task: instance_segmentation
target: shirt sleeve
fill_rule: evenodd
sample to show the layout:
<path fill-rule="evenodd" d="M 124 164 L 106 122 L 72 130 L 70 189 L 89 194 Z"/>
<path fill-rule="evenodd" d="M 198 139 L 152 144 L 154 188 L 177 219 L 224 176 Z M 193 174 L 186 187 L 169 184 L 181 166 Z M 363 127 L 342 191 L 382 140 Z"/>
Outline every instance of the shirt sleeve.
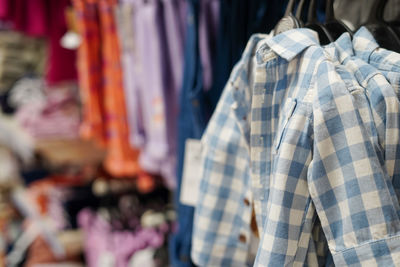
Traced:
<path fill-rule="evenodd" d="M 306 263 L 313 266 L 319 262 L 317 252 L 310 244 L 313 225 L 316 217 L 315 208 L 312 203 L 307 184 L 307 172 L 312 159 L 312 104 L 288 98 L 281 113 L 277 134 L 274 145 L 274 157 L 270 182 L 270 190 L 267 207 L 267 218 L 264 224 L 261 242 L 256 260 L 256 266 L 302 266 Z"/>
<path fill-rule="evenodd" d="M 313 108 L 314 120 L 313 124 L 314 134 L 313 157 L 308 175 L 308 185 L 310 194 L 325 234 L 331 252 L 336 266 L 342 266 L 393 266 L 400 261 L 400 238 L 399 204 L 392 185 L 384 166 L 381 165 L 370 139 L 364 127 L 358 111 L 353 102 L 352 96 L 336 72 L 331 62 L 325 61 L 320 66 L 317 72 L 316 84 L 317 92 Z"/>
<path fill-rule="evenodd" d="M 248 256 L 251 230 L 250 228 L 252 195 L 250 189 L 249 150 L 247 141 L 242 132 L 235 113 L 236 103 L 232 97 L 235 89 L 232 83 L 228 83 L 215 112 L 202 139 L 202 177 L 198 202 L 196 206 L 195 213 L 192 247 L 192 259 L 198 266 L 251 266 L 253 262 L 248 262 Z"/>

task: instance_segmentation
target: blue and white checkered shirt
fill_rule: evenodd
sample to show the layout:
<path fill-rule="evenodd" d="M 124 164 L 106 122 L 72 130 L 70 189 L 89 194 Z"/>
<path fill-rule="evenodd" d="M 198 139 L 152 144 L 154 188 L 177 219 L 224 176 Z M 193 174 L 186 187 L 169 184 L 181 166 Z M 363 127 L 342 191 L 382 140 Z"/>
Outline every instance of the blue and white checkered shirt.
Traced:
<path fill-rule="evenodd" d="M 399 204 L 386 168 L 382 166 L 361 118 L 360 111 L 354 106 L 354 99 L 349 89 L 336 73 L 332 63 L 325 60 L 318 69 L 316 75 L 316 83 L 317 93 L 313 103 L 313 155 L 311 165 L 307 177 L 310 195 L 314 203 L 336 266 L 353 265 L 365 266 L 398 263 L 400 255 L 400 235 Z"/>
<path fill-rule="evenodd" d="M 258 46 L 268 35 L 252 35 L 240 60 L 233 70 L 216 109 L 202 138 L 203 170 L 199 199 L 195 211 L 192 250 L 192 258 L 195 264 L 202 266 L 252 266 L 254 261 L 250 256 L 250 248 L 251 230 L 250 226 L 252 210 L 252 194 L 250 184 L 249 126 L 251 97 L 252 69 L 255 59 L 255 52 Z"/>
<path fill-rule="evenodd" d="M 262 46 L 269 37 L 265 35 L 255 35 L 250 40 L 241 60 L 233 71 L 216 110 L 202 139 L 204 162 L 201 189 L 194 222 L 192 253 L 193 261 L 200 266 L 253 266 L 252 252 L 249 247 L 250 235 L 250 218 L 252 195 L 250 184 L 249 154 L 250 132 L 250 115 L 251 97 L 254 76 L 253 66 L 255 62 L 255 52 L 258 47 Z M 326 255 L 327 248 L 326 239 L 317 229 L 313 237 L 315 241 L 308 249 L 306 262 L 311 266 L 319 260 L 325 261 L 324 256 L 317 259 L 317 255 Z"/>
<path fill-rule="evenodd" d="M 400 99 L 399 85 L 400 87 L 400 54 L 380 47 L 372 35 L 365 27 L 361 27 L 353 36 L 353 47 L 355 55 L 359 58 L 363 60 L 368 63 L 382 72 L 394 88 Z"/>
<path fill-rule="evenodd" d="M 300 29 L 282 34 L 268 40 L 257 52 L 258 65 L 255 70 L 255 78 L 252 103 L 251 140 L 251 166 L 255 208 L 260 234 L 265 232 L 264 224 L 269 216 L 268 212 L 270 187 L 270 180 L 273 167 L 273 161 L 279 148 L 280 138 L 285 130 L 285 126 L 294 110 L 301 106 L 305 106 L 311 101 L 309 92 L 313 92 L 310 86 L 316 64 L 324 57 L 321 50 L 308 51 L 310 46 L 319 46 L 318 38 L 315 32 L 305 29 Z M 315 243 L 310 243 L 310 234 L 296 247 L 304 258 L 297 260 L 303 264 L 307 261 L 308 266 L 324 265 L 327 254 L 327 246 L 323 244 L 324 234 L 318 234 L 319 238 L 312 238 L 319 241 Z M 315 218 L 307 218 L 309 225 L 307 232 L 311 234 L 312 224 Z"/>
<path fill-rule="evenodd" d="M 255 265 L 264 266 L 304 265 L 309 245 L 311 228 L 316 217 L 320 220 L 331 252 L 336 265 L 376 265 L 385 263 L 394 264 L 400 255 L 399 242 L 400 222 L 398 216 L 399 206 L 388 174 L 380 161 L 353 97 L 351 90 L 338 73 L 333 62 L 327 59 L 324 49 L 317 45 L 313 32 L 304 29 L 287 32 L 268 40 L 265 47 L 259 49 L 259 74 L 255 79 L 255 87 L 253 96 L 251 134 L 252 175 L 255 186 L 255 203 L 259 202 L 259 210 L 263 214 L 259 218 L 264 224 L 261 229 L 262 239 Z"/>
<path fill-rule="evenodd" d="M 356 56 L 353 51 L 353 45 L 349 34 L 345 33 L 334 43 L 339 56 L 340 63 L 353 73 L 356 80 L 365 90 L 368 97 L 368 103 L 372 112 L 373 121 L 376 127 L 378 135 L 379 145 L 382 154 L 382 161 L 383 161 L 389 176 L 392 180 L 398 193 L 396 197 L 400 196 L 400 188 L 396 188 L 400 183 L 400 102 L 393 86 L 389 82 L 395 76 L 398 84 L 400 76 L 400 72 L 388 71 L 381 72 L 371 64 L 368 63 Z M 360 43 L 358 34 L 354 39 L 354 43 Z"/>
<path fill-rule="evenodd" d="M 368 63 L 372 66 L 376 68 L 384 75 L 391 85 L 394 90 L 399 100 L 400 98 L 400 54 L 380 47 L 379 46 L 372 35 L 365 27 L 361 27 L 354 35 L 352 42 L 355 55 L 359 58 Z M 400 164 L 394 164 L 394 176 L 392 182 L 395 188 L 398 198 L 400 198 L 400 179 L 396 178 L 400 172 Z M 397 153 L 396 157 L 398 158 L 399 148 L 397 148 Z M 393 123 L 389 123 L 390 126 Z"/>

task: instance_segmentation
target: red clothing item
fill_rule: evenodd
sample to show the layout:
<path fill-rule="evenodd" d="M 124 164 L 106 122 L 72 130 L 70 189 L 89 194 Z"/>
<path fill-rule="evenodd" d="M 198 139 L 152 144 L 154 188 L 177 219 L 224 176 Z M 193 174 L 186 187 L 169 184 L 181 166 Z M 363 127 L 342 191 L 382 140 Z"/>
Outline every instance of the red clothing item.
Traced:
<path fill-rule="evenodd" d="M 49 13 L 48 18 L 49 18 L 48 29 L 49 51 L 49 57 L 47 66 L 46 77 L 47 82 L 51 85 L 65 81 L 72 81 L 77 79 L 76 62 L 76 51 L 63 48 L 60 44 L 60 41 L 63 35 L 67 32 L 67 28 L 65 14 L 65 10 L 69 4 L 69 0 L 47 0 L 48 2 Z M 28 2 L 32 0 L 24 0 Z"/>
<path fill-rule="evenodd" d="M 104 164 L 107 171 L 115 177 L 130 177 L 137 176 L 140 171 L 138 164 L 139 151 L 131 148 L 129 141 L 129 132 L 127 122 L 127 118 L 120 60 L 120 47 L 115 24 L 113 8 L 117 1 L 111 0 L 73 0 L 74 6 L 77 13 L 79 30 L 83 40 L 78 50 L 79 80 L 84 110 L 84 120 L 82 130 L 84 136 L 99 141 L 107 148 L 107 156 Z"/>
<path fill-rule="evenodd" d="M 12 4 L 13 4 L 12 0 L 0 0 L 0 20 L 9 20 L 12 18 L 10 17 L 13 11 Z"/>
<path fill-rule="evenodd" d="M 60 82 L 69 81 L 73 81 L 77 79 L 76 62 L 76 51 L 66 49 L 60 46 L 60 41 L 62 37 L 67 31 L 66 19 L 64 14 L 65 8 L 69 6 L 70 0 L 0 0 L 0 19 L 13 22 L 14 29 L 34 37 L 46 37 L 48 40 L 48 61 L 46 73 L 46 79 L 50 86 Z"/>
<path fill-rule="evenodd" d="M 23 31 L 27 34 L 31 36 L 46 36 L 48 32 L 47 26 L 49 21 L 48 22 L 48 17 L 49 11 L 47 7 L 47 0 L 30 0 L 28 1 L 24 1 L 26 6 L 25 10 L 26 10 L 25 14 L 27 22 Z M 56 0 L 52 2 L 57 2 Z"/>
<path fill-rule="evenodd" d="M 82 37 L 82 42 L 78 50 L 78 63 L 79 83 L 82 105 L 83 103 L 83 121 L 81 125 L 81 135 L 86 139 L 91 139 L 104 146 L 106 145 L 105 128 L 104 116 L 102 79 L 103 75 L 102 69 L 101 52 L 100 26 L 98 20 L 98 10 L 96 4 L 89 4 L 82 0 L 74 0 L 73 2 L 75 11 L 77 16 L 77 27 L 79 32 Z"/>
<path fill-rule="evenodd" d="M 133 150 L 130 145 L 129 138 L 129 132 L 128 127 L 122 76 L 122 70 L 120 60 L 120 47 L 116 29 L 113 8 L 116 4 L 118 0 L 98 0 L 99 7 L 100 23 L 102 35 L 103 78 L 104 99 L 106 126 L 106 134 L 108 145 L 108 155 L 105 162 L 106 168 L 113 174 L 117 176 L 136 175 L 138 172 L 138 151 Z"/>

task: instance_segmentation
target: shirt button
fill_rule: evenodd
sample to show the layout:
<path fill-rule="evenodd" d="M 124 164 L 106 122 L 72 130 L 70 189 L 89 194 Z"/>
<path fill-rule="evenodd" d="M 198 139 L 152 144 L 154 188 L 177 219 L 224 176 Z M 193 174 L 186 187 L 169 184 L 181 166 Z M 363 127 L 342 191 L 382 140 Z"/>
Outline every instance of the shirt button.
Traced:
<path fill-rule="evenodd" d="M 239 241 L 242 243 L 246 243 L 246 236 L 244 234 L 240 234 L 239 237 Z"/>
<path fill-rule="evenodd" d="M 180 255 L 180 258 L 181 262 L 187 263 L 189 260 L 187 256 L 185 255 Z"/>
<path fill-rule="evenodd" d="M 250 201 L 246 198 L 244 198 L 243 201 L 246 206 L 249 206 L 250 205 Z"/>
<path fill-rule="evenodd" d="M 193 15 L 189 15 L 188 18 L 188 24 L 193 24 L 194 23 L 194 19 Z"/>
<path fill-rule="evenodd" d="M 194 107 L 198 107 L 199 105 L 199 104 L 198 100 L 194 100 L 193 99 L 192 104 Z"/>

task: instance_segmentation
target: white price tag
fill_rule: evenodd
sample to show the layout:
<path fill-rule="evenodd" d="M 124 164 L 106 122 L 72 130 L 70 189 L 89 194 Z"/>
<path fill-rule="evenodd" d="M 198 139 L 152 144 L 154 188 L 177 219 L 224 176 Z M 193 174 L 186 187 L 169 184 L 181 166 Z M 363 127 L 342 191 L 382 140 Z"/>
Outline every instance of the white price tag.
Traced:
<path fill-rule="evenodd" d="M 155 250 L 153 249 L 146 249 L 135 252 L 134 254 L 131 258 L 129 262 L 129 267 L 155 267 L 156 265 L 154 259 Z"/>
<path fill-rule="evenodd" d="M 98 266 L 101 267 L 112 267 L 116 266 L 115 258 L 113 254 L 111 252 L 105 251 L 103 252 L 102 252 L 98 260 Z"/>
<path fill-rule="evenodd" d="M 194 139 L 187 139 L 186 142 L 184 160 L 183 174 L 182 181 L 180 197 L 180 203 L 190 206 L 195 206 L 197 202 L 202 174 L 202 149 L 200 140 Z"/>

